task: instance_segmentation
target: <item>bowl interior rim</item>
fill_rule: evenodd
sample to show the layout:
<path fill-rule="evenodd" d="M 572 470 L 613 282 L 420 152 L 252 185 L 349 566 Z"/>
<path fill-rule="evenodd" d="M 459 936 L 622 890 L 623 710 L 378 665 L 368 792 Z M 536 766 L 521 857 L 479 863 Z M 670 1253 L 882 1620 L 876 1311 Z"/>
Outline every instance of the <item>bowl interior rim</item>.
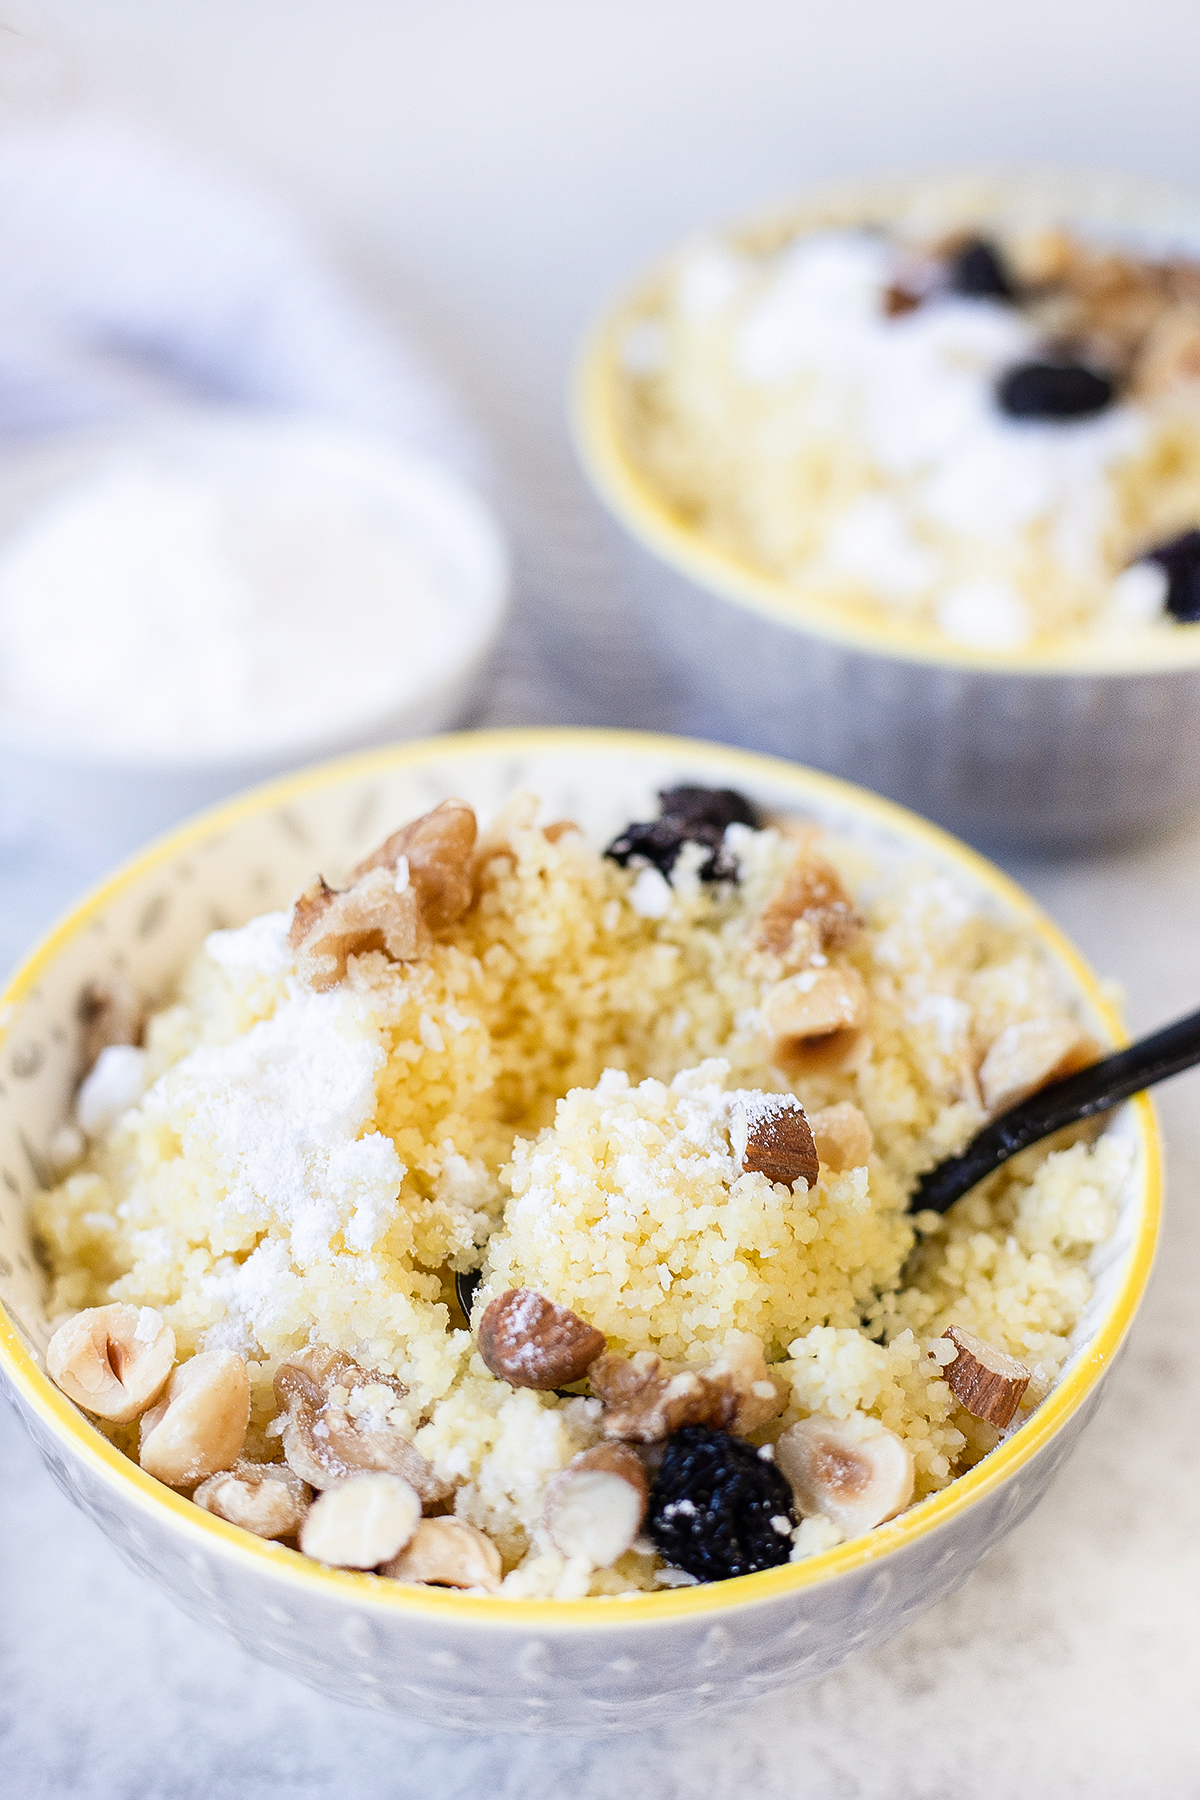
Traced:
<path fill-rule="evenodd" d="M 64 1447 L 107 1483 L 192 1535 L 192 1543 L 249 1561 L 259 1574 L 299 1581 L 322 1596 L 522 1630 L 664 1622 L 774 1599 L 852 1572 L 916 1541 L 991 1493 L 1029 1461 L 1078 1409 L 1114 1357 L 1131 1324 L 1150 1274 L 1161 1208 L 1161 1153 L 1155 1112 L 1147 1094 L 1128 1102 L 1140 1141 L 1143 1175 L 1140 1221 L 1121 1286 L 1083 1353 L 1021 1428 L 965 1474 L 894 1520 L 817 1556 L 727 1581 L 632 1596 L 621 1601 L 498 1600 L 397 1583 L 330 1568 L 237 1529 L 151 1478 L 101 1434 L 50 1380 L 4 1308 L 0 1305 L 0 1369 Z M 248 790 L 176 827 L 122 865 L 67 912 L 16 970 L 0 998 L 0 1043 L 17 1009 L 64 944 L 76 937 L 112 898 L 193 844 L 277 805 L 343 782 L 425 763 L 561 749 L 671 756 L 729 779 L 790 785 L 798 799 L 817 794 L 852 816 L 871 820 L 955 863 L 1031 931 L 1066 968 L 1116 1046 L 1128 1040 L 1121 1021 L 1084 957 L 1032 898 L 989 860 L 919 815 L 835 777 L 754 752 L 663 734 L 576 728 L 518 728 L 442 735 L 328 761 Z"/>
<path fill-rule="evenodd" d="M 744 216 L 675 244 L 634 276 L 592 322 L 577 355 L 568 399 L 576 453 L 594 490 L 623 527 L 650 552 L 713 593 L 794 631 L 811 634 L 866 654 L 962 672 L 1040 677 L 1105 676 L 1111 678 L 1192 671 L 1200 667 L 1200 625 L 1180 623 L 1163 635 L 1132 633 L 1126 638 L 1002 652 L 952 644 L 932 628 L 890 619 L 867 622 L 847 616 L 837 603 L 795 587 L 711 543 L 680 520 L 628 452 L 621 428 L 617 400 L 624 335 L 701 236 L 736 240 L 824 223 L 863 224 L 878 219 L 881 206 L 911 194 L 951 195 L 972 179 L 1018 192 L 1041 185 L 1078 194 L 1081 208 L 1094 195 L 1118 192 L 1132 210 L 1139 198 L 1190 209 L 1192 228 L 1200 250 L 1200 195 L 1168 183 L 1050 169 L 983 169 L 878 177 L 812 186 L 790 202 Z M 840 221 L 824 217 L 831 210 L 840 211 Z"/>

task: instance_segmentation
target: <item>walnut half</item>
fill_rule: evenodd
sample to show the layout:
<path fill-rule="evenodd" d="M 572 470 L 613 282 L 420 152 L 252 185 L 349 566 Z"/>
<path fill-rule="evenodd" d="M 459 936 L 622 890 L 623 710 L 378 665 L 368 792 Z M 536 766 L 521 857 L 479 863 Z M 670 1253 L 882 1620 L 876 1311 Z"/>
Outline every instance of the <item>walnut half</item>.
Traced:
<path fill-rule="evenodd" d="M 669 1365 L 654 1352 L 636 1352 L 630 1359 L 613 1352 L 600 1357 L 588 1371 L 592 1391 L 604 1403 L 603 1428 L 606 1437 L 632 1442 L 658 1443 L 685 1425 L 708 1425 L 746 1435 L 782 1412 L 786 1398 L 766 1367 L 761 1341 L 747 1333 L 732 1333 L 717 1356 L 706 1366 Z"/>
<path fill-rule="evenodd" d="M 323 1346 L 312 1346 L 279 1365 L 274 1378 L 275 1396 L 287 1415 L 281 1438 L 288 1467 L 313 1487 L 323 1491 L 366 1471 L 394 1474 L 407 1482 L 427 1505 L 450 1497 L 451 1486 L 437 1477 L 409 1439 L 393 1411 L 408 1390 L 393 1376 L 363 1368 L 346 1354 Z"/>

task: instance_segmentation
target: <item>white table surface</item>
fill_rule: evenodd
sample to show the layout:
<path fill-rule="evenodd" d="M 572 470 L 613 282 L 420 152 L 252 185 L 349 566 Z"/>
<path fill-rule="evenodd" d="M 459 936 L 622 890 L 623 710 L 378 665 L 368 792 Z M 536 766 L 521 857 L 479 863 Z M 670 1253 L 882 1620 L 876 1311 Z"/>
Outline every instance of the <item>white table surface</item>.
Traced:
<path fill-rule="evenodd" d="M 595 514 L 571 465 L 559 400 L 571 345 L 596 297 L 671 234 L 818 175 L 880 164 L 1026 157 L 1098 162 L 1186 177 L 1197 164 L 1195 89 L 1200 13 L 1167 0 L 1139 8 L 1023 1 L 985 12 L 937 0 L 853 0 L 838 9 L 778 0 L 604 0 L 438 1 L 208 0 L 201 10 L 155 0 L 49 1 L 7 9 L 25 35 L 27 105 L 95 94 L 269 179 L 316 211 L 386 304 L 403 294 L 498 445 L 502 510 L 519 548 L 518 619 L 488 692 L 487 722 L 621 722 L 703 732 L 705 721 L 682 712 L 621 611 Z M 672 1800 L 677 1796 L 901 1800 L 1200 1795 L 1196 1696 L 1200 1682 L 1200 1365 L 1193 1286 L 1200 1261 L 1200 1074 L 1163 1090 L 1171 1199 L 1152 1289 L 1099 1415 L 1045 1504 L 958 1594 L 881 1650 L 809 1689 L 680 1731 L 612 1742 L 458 1739 L 325 1701 L 180 1617 L 54 1489 L 6 1408 L 0 1413 L 0 1791 L 29 1800 L 65 1795 L 135 1800 L 311 1800 L 410 1795 Z M 1197 1004 L 1200 824 L 1156 845 L 1064 865 L 1010 866 L 1127 994 L 1130 1026 L 1143 1030 Z M 94 874 L 44 821 L 39 832 L 0 833 L 0 961 L 9 963 Z"/>

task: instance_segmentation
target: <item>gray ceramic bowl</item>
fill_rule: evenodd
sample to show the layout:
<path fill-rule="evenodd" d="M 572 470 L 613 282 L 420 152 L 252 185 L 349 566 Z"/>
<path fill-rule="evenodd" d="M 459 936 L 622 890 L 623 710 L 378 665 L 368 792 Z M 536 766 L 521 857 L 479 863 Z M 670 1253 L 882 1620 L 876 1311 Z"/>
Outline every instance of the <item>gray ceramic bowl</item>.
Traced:
<path fill-rule="evenodd" d="M 735 741 L 816 765 L 898 799 L 977 842 L 1055 851 L 1140 835 L 1195 807 L 1200 790 L 1200 625 L 1117 645 L 1099 642 L 1051 652 L 1000 653 L 956 647 L 931 629 L 853 621 L 829 601 L 761 573 L 706 542 L 672 513 L 638 468 L 625 443 L 620 351 L 632 327 L 652 313 L 675 259 L 669 257 L 604 317 L 586 345 L 577 374 L 574 409 L 577 445 L 587 474 L 618 526 L 618 542 L 638 610 L 707 726 Z M 1157 185 L 1109 177 L 1037 173 L 883 178 L 817 192 L 794 208 L 727 233 L 730 242 L 769 246 L 801 231 L 893 220 L 931 228 L 1019 219 L 1060 219 L 1118 234 L 1138 233 L 1200 253 L 1200 197 Z"/>
<path fill-rule="evenodd" d="M 233 924 L 288 901 L 317 867 L 346 867 L 397 822 L 456 794 L 488 816 L 517 788 L 539 793 L 554 816 L 573 816 L 599 841 L 645 809 L 657 789 L 684 780 L 741 787 L 774 811 L 811 816 L 864 845 L 881 866 L 917 853 L 971 893 L 980 907 L 1030 929 L 1087 1025 L 1103 1043 L 1120 1041 L 1120 1027 L 1090 971 L 1060 933 L 1016 886 L 972 851 L 898 808 L 830 778 L 758 756 L 683 740 L 616 732 L 512 731 L 436 739 L 319 766 L 230 801 L 165 837 L 85 899 L 18 971 L 0 1005 L 0 1376 L 58 1484 L 96 1521 L 125 1558 L 193 1616 L 324 1692 L 454 1730 L 603 1734 L 668 1725 L 719 1706 L 733 1706 L 828 1673 L 856 1649 L 874 1647 L 959 1586 L 983 1556 L 1035 1507 L 1091 1415 L 1148 1277 L 1159 1215 L 1159 1155 L 1153 1111 L 1145 1096 L 1121 1109 L 1109 1125 L 1134 1151 L 1118 1227 L 1093 1264 L 1095 1292 L 1057 1385 L 1021 1428 L 965 1476 L 885 1526 L 807 1561 L 725 1582 L 616 1600 L 506 1601 L 409 1586 L 328 1568 L 238 1530 L 155 1481 L 111 1446 L 45 1375 L 44 1282 L 29 1241 L 27 1205 L 39 1182 L 40 1150 L 68 1110 L 76 1065 L 76 1000 L 85 981 L 121 967 L 149 991 L 163 991 L 218 917 Z"/>

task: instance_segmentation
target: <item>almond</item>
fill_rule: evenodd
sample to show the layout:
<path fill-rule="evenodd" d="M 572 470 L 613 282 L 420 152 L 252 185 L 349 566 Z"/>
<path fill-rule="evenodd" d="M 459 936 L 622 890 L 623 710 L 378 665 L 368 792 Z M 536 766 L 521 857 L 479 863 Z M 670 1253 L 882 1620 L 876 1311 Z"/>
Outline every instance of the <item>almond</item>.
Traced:
<path fill-rule="evenodd" d="M 803 1108 L 793 1096 L 762 1093 L 739 1100 L 745 1127 L 745 1138 L 740 1160 L 743 1172 L 762 1172 L 773 1182 L 792 1187 L 796 1181 L 803 1180 L 809 1188 L 815 1185 L 819 1174 L 819 1160 L 812 1131 Z M 740 1129 L 736 1132 L 735 1149 L 742 1136 Z"/>
<path fill-rule="evenodd" d="M 526 1288 L 508 1291 L 489 1303 L 478 1327 L 478 1351 L 491 1372 L 516 1387 L 550 1390 L 579 1380 L 605 1349 L 605 1336 L 568 1309 L 559 1306 L 536 1291 Z"/>
<path fill-rule="evenodd" d="M 1011 1422 L 1031 1377 L 1031 1372 L 1022 1362 L 958 1326 L 951 1326 L 942 1336 L 954 1346 L 957 1353 L 951 1362 L 942 1365 L 942 1372 L 961 1406 L 975 1417 L 1002 1429 Z"/>

